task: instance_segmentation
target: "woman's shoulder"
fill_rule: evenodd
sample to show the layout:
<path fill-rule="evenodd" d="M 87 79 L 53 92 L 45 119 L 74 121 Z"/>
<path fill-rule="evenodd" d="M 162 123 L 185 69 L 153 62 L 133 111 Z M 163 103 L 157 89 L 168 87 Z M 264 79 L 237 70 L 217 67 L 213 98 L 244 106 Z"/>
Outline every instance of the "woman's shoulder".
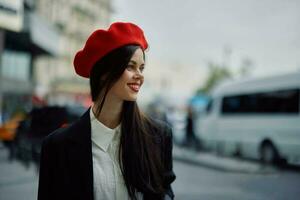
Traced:
<path fill-rule="evenodd" d="M 67 127 L 62 127 L 57 129 L 52 132 L 47 136 L 43 139 L 43 143 L 48 144 L 57 145 L 61 145 L 65 144 L 65 143 L 75 130 L 74 129 L 73 125 L 71 125 Z"/>
<path fill-rule="evenodd" d="M 43 143 L 47 145 L 51 145 L 56 144 L 63 143 L 66 139 L 69 132 L 69 129 L 66 127 L 62 128 L 59 128 L 52 132 L 43 139 Z"/>
<path fill-rule="evenodd" d="M 44 138 L 45 143 L 61 144 L 65 144 L 65 143 L 70 140 L 68 139 L 75 140 L 73 139 L 81 141 L 84 137 L 85 139 L 85 134 L 82 134 L 82 132 L 87 132 L 90 127 L 89 126 L 90 121 L 89 116 L 89 111 L 86 111 L 79 119 L 68 125 L 69 126 L 59 128 L 54 131 Z"/>

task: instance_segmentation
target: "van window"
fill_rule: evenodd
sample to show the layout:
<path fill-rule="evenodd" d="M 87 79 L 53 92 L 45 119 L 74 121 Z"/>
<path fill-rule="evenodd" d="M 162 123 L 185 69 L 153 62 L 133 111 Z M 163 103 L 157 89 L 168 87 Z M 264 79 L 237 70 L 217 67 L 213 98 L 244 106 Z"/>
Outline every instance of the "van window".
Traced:
<path fill-rule="evenodd" d="M 209 114 L 211 113 L 213 105 L 213 101 L 214 100 L 210 99 L 206 107 L 206 113 Z"/>
<path fill-rule="evenodd" d="M 225 114 L 254 113 L 259 113 L 263 114 L 272 113 L 288 113 L 292 114 L 295 113 L 299 113 L 299 89 L 291 89 L 289 90 L 284 90 L 264 92 L 262 93 L 245 94 L 230 96 L 225 96 L 222 100 L 222 113 Z"/>

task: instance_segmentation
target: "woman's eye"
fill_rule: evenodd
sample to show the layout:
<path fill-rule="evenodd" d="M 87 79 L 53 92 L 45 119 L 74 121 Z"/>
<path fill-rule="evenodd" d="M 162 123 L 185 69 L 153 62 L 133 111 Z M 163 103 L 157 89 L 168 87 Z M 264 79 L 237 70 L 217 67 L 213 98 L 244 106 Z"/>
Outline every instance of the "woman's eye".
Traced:
<path fill-rule="evenodd" d="M 134 68 L 134 66 L 132 65 L 128 65 L 127 68 L 129 70 L 133 70 Z"/>
<path fill-rule="evenodd" d="M 138 70 L 136 69 L 138 68 L 134 65 L 128 65 L 127 68 L 127 70 L 132 71 Z M 141 72 L 143 72 L 145 67 L 143 66 L 142 66 L 137 69 Z"/>

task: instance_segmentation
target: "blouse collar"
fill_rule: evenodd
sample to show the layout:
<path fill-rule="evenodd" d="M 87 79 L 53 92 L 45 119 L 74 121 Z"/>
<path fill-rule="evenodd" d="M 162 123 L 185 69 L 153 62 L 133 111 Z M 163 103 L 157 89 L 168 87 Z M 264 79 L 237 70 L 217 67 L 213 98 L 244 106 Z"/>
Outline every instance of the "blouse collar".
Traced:
<path fill-rule="evenodd" d="M 120 137 L 120 128 L 121 124 L 119 124 L 116 128 L 112 129 L 106 126 L 97 119 L 94 114 L 91 107 L 90 111 L 91 131 L 91 137 L 92 141 L 104 151 L 107 152 L 109 146 L 112 141 Z"/>

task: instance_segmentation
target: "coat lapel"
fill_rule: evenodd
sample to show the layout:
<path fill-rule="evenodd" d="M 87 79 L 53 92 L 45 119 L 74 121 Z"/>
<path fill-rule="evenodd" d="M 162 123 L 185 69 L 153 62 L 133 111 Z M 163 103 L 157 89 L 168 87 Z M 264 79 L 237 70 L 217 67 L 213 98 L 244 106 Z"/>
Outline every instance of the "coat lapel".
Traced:
<path fill-rule="evenodd" d="M 90 109 L 88 109 L 81 118 L 70 127 L 69 142 L 69 146 L 68 144 L 67 151 L 68 167 L 70 175 L 70 183 L 74 188 L 74 192 L 80 194 L 82 197 L 82 199 L 93 200 L 93 163 L 92 158 L 91 135 L 91 130 L 90 117 L 89 115 Z"/>

